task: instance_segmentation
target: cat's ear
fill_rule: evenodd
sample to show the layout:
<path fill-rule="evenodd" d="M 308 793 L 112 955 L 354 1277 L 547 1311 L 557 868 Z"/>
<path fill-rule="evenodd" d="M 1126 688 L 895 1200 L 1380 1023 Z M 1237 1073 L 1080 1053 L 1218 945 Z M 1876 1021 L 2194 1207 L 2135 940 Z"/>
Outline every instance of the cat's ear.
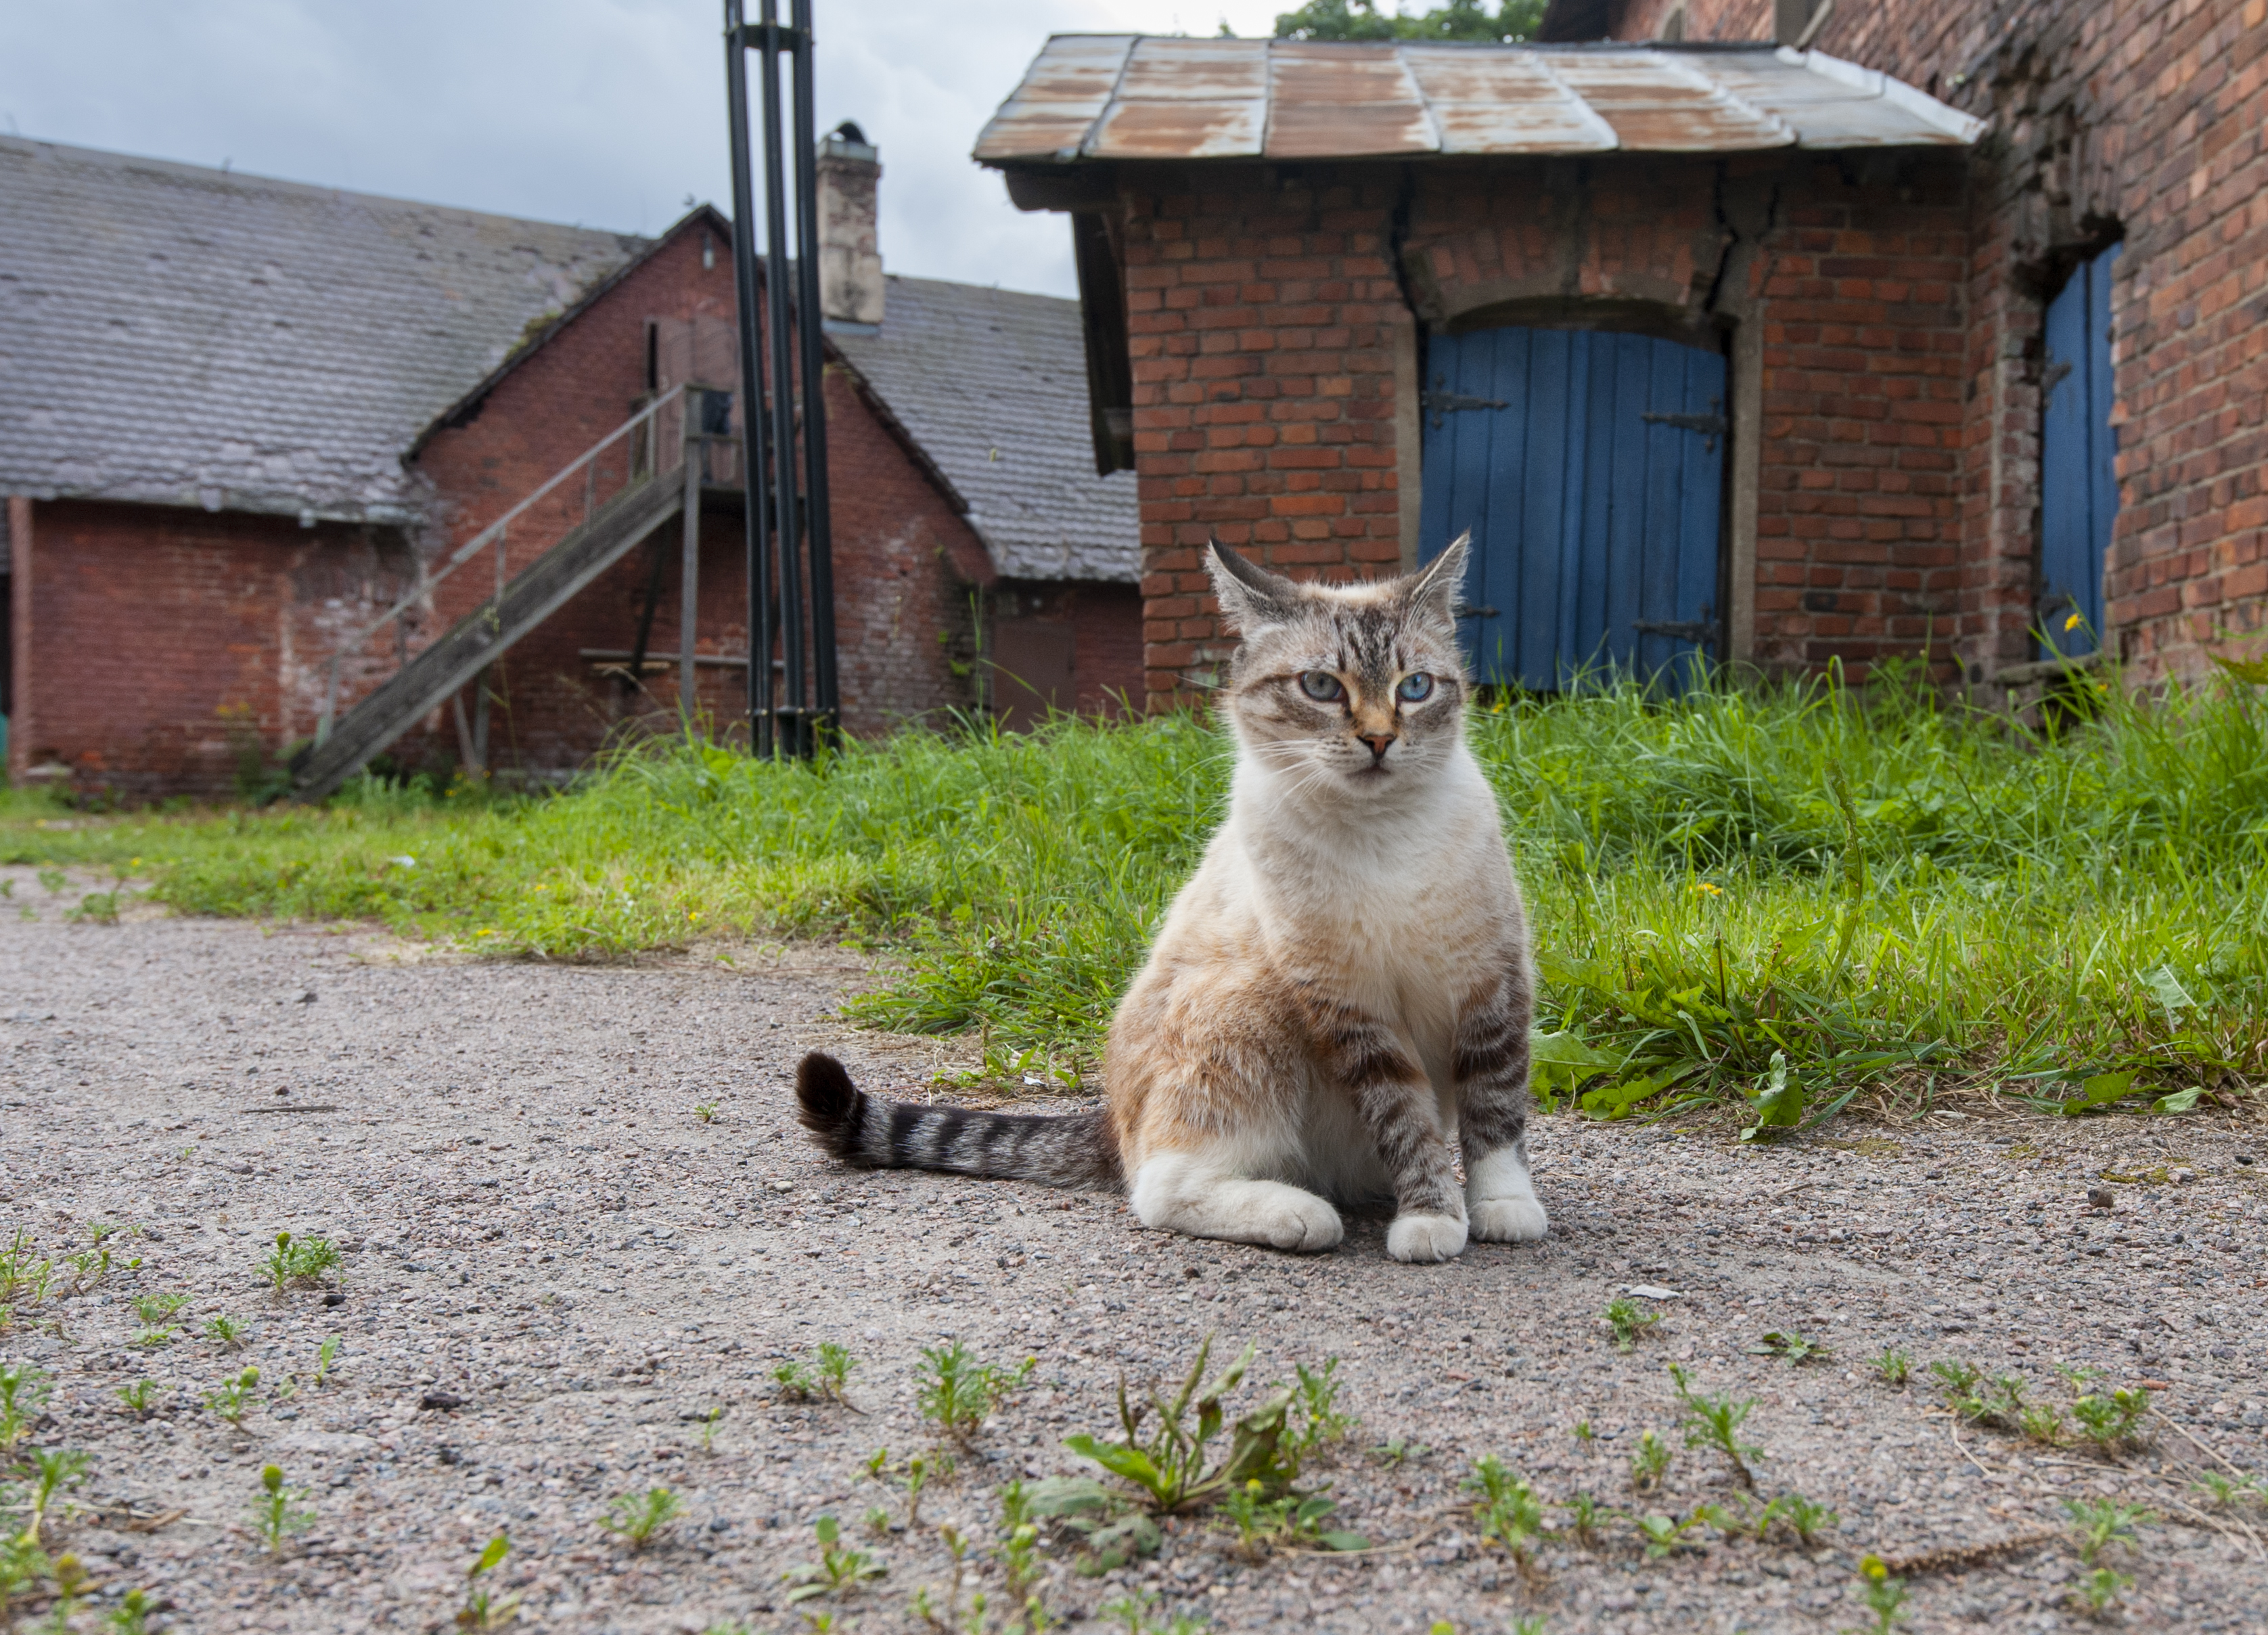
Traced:
<path fill-rule="evenodd" d="M 1241 634 L 1248 634 L 1263 626 L 1285 622 L 1292 618 L 1300 596 L 1294 581 L 1270 574 L 1213 538 L 1209 544 L 1207 563 L 1215 593 L 1224 614 Z"/>
<path fill-rule="evenodd" d="M 1459 535 L 1431 563 L 1408 581 L 1402 598 L 1413 612 L 1448 623 L 1454 622 L 1462 591 L 1469 554 L 1469 530 Z"/>

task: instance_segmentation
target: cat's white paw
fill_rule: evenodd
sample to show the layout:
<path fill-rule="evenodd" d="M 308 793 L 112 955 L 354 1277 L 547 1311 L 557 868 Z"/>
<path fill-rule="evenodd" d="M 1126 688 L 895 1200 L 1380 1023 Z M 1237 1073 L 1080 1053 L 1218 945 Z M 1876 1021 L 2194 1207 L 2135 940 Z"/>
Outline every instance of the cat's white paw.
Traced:
<path fill-rule="evenodd" d="M 1471 1235 L 1476 1241 L 1523 1242 L 1539 1241 L 1548 1234 L 1548 1219 L 1543 1204 L 1532 1196 L 1468 1201 Z"/>
<path fill-rule="evenodd" d="M 1442 1262 L 1457 1256 L 1466 1247 L 1468 1233 L 1465 1220 L 1452 1215 L 1409 1213 L 1395 1218 L 1387 1234 L 1387 1251 L 1392 1258 L 1403 1262 Z"/>
<path fill-rule="evenodd" d="M 1263 1241 L 1277 1248 L 1294 1252 L 1317 1252 L 1336 1247 L 1344 1238 L 1344 1226 L 1338 1212 L 1325 1198 L 1286 1187 L 1274 1189 L 1291 1197 L 1272 1198 L 1263 1209 L 1255 1212 L 1253 1241 Z"/>

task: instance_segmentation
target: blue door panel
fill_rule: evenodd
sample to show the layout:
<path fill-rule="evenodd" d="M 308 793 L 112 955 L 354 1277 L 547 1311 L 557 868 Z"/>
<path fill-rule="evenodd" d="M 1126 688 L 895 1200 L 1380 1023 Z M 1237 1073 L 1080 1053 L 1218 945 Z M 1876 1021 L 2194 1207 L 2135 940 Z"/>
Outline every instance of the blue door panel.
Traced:
<path fill-rule="evenodd" d="M 1720 422 L 1726 374 L 1722 357 L 1649 337 L 1598 332 L 1498 328 L 1430 341 L 1421 523 L 1426 557 L 1469 528 L 1475 543 L 1462 631 L 1480 680 L 1554 691 L 1611 668 L 1690 685 L 1703 650 L 1689 635 L 1641 630 L 1641 624 L 1704 624 L 1716 594 L 1723 455 Z"/>
<path fill-rule="evenodd" d="M 2049 304 L 2045 326 L 2046 394 L 2043 414 L 2041 477 L 2041 595 L 2037 611 L 2043 652 L 2074 658 L 2095 651 L 2103 621 L 2103 571 L 2117 509 L 2115 429 L 2110 423 L 2114 398 L 2110 354 L 2110 283 L 2120 247 L 2114 246 L 2075 269 L 2061 292 Z"/>

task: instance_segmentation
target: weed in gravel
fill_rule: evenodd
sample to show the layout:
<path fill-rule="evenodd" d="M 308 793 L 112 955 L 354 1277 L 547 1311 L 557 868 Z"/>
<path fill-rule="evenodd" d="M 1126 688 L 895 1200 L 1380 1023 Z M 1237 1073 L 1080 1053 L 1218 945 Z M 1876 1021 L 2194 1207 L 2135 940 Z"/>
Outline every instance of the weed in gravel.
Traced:
<path fill-rule="evenodd" d="M 11 1533 L 0 1536 L 0 1619 L 6 1619 L 13 1599 L 38 1584 L 48 1576 L 52 1566 L 44 1552 L 32 1541 Z"/>
<path fill-rule="evenodd" d="M 180 1311 L 188 1302 L 188 1296 L 180 1293 L 137 1296 L 133 1303 L 136 1313 L 144 1325 L 155 1327 Z"/>
<path fill-rule="evenodd" d="M 1822 1344 L 1809 1339 L 1794 1330 L 1780 1331 L 1764 1332 L 1757 1347 L 1749 1348 L 1750 1354 L 1777 1357 L 1793 1367 L 1809 1360 L 1831 1357 L 1833 1353 Z"/>
<path fill-rule="evenodd" d="M 798 1401 L 828 1398 L 848 1404 L 844 1395 L 849 1374 L 858 1365 L 846 1348 L 837 1344 L 823 1341 L 812 1359 L 805 1361 L 784 1361 L 775 1365 L 772 1372 L 775 1383 L 783 1396 Z"/>
<path fill-rule="evenodd" d="M 2234 1480 L 2217 1470 L 2207 1469 L 2199 1473 L 2200 1480 L 2192 1487 L 2215 1509 L 2227 1509 L 2247 1501 L 2268 1506 L 2268 1482 L 2257 1476 L 2248 1476 Z"/>
<path fill-rule="evenodd" d="M 247 1366 L 236 1379 L 225 1382 L 218 1389 L 207 1394 L 204 1400 L 207 1407 L 217 1416 L 240 1430 L 244 1416 L 252 1405 L 261 1375 L 257 1366 Z"/>
<path fill-rule="evenodd" d="M 1904 1580 L 1890 1574 L 1886 1565 L 1879 1556 L 1869 1554 L 1862 1559 L 1859 1571 L 1862 1599 L 1875 1618 L 1874 1635 L 1890 1635 L 1895 1624 L 1903 1617 L 1903 1608 L 1909 1594 Z"/>
<path fill-rule="evenodd" d="M 1629 1460 L 1629 1480 L 1634 1493 L 1642 1495 L 1658 1489 L 1674 1458 L 1674 1451 L 1650 1428 L 1642 1431 L 1638 1446 Z"/>
<path fill-rule="evenodd" d="M 1472 1513 L 1482 1543 L 1500 1542 L 1525 1574 L 1532 1570 L 1533 1543 L 1544 1533 L 1543 1509 L 1528 1482 L 1490 1454 L 1476 1461 L 1472 1474 L 1461 1484 L 1462 1490 L 1473 1493 Z"/>
<path fill-rule="evenodd" d="M 55 1560 L 52 1571 L 55 1595 L 50 1609 L 48 1627 L 58 1635 L 66 1635 L 80 1605 L 92 1587 L 91 1579 L 76 1553 L 66 1552 Z"/>
<path fill-rule="evenodd" d="M 725 1410 L 721 1405 L 713 1405 L 700 1423 L 701 1447 L 704 1455 L 714 1456 L 714 1440 Z"/>
<path fill-rule="evenodd" d="M 169 1344 L 181 1331 L 180 1325 L 146 1326 L 129 1338 L 129 1344 L 142 1349 L 157 1349 Z"/>
<path fill-rule="evenodd" d="M 2148 1393 L 2138 1388 L 2118 1388 L 2106 1395 L 2085 1395 L 2073 1401 L 2071 1410 L 2081 1436 L 2106 1455 L 2114 1455 L 2123 1445 L 2137 1440 L 2136 1430 L 2149 1408 Z"/>
<path fill-rule="evenodd" d="M 37 880 L 50 896 L 58 895 L 69 886 L 69 877 L 63 871 L 51 867 L 41 867 L 37 872 Z"/>
<path fill-rule="evenodd" d="M 1272 1499 L 1266 1498 L 1264 1486 L 1256 1479 L 1251 1479 L 1220 1499 L 1219 1511 L 1238 1531 L 1238 1549 L 1250 1559 L 1257 1559 L 1272 1547 L 1333 1550 L 1359 1550 L 1369 1548 L 1369 1540 L 1363 1535 L 1324 1526 L 1337 1506 L 1325 1495 L 1292 1492 Z"/>
<path fill-rule="evenodd" d="M 1373 1457 L 1390 1468 L 1398 1467 L 1407 1461 L 1422 1459 L 1432 1451 L 1431 1446 L 1401 1437 L 1397 1437 L 1374 1446 L 1369 1450 Z"/>
<path fill-rule="evenodd" d="M 149 1635 L 148 1619 L 157 1608 L 147 1591 L 138 1587 L 126 1592 L 116 1607 L 105 1620 L 104 1628 L 114 1635 Z"/>
<path fill-rule="evenodd" d="M 963 1441 L 974 1435 L 991 1412 L 998 1397 L 1025 1383 L 1037 1360 L 1028 1357 L 1014 1370 L 981 1363 L 955 1337 L 944 1346 L 922 1348 L 923 1365 L 917 1398 L 919 1411 L 951 1438 Z"/>
<path fill-rule="evenodd" d="M 1668 1366 L 1684 1416 L 1681 1423 L 1687 1447 L 1712 1447 L 1727 1458 L 1736 1477 L 1744 1487 L 1754 1490 L 1754 1477 L 1747 1462 L 1763 1457 L 1763 1448 L 1740 1440 L 1739 1432 L 1756 1405 L 1755 1400 L 1702 1396 L 1692 1391 L 1683 1369 L 1675 1363 Z"/>
<path fill-rule="evenodd" d="M 1889 1348 L 1880 1354 L 1871 1365 L 1879 1378 L 1893 1388 L 1903 1388 L 1908 1384 L 1911 1370 L 1911 1358 L 1903 1349 Z"/>
<path fill-rule="evenodd" d="M 2063 1410 L 2051 1404 L 2038 1404 L 2024 1408 L 2018 1416 L 2017 1428 L 2029 1440 L 2049 1447 L 2061 1446 L 2066 1434 Z"/>
<path fill-rule="evenodd" d="M 824 1595 L 846 1595 L 865 1580 L 882 1576 L 887 1570 L 873 1555 L 842 1542 L 839 1524 L 832 1514 L 819 1516 L 815 1524 L 815 1538 L 821 1552 L 820 1562 L 794 1566 L 783 1574 L 783 1580 L 798 1586 L 786 1594 L 791 1605 Z"/>
<path fill-rule="evenodd" d="M 1257 1349 L 1249 1344 L 1237 1360 L 1208 1384 L 1202 1381 L 1214 1339 L 1208 1333 L 1178 1393 L 1170 1401 L 1153 1388 L 1139 1407 L 1130 1402 L 1123 1375 L 1119 1378 L 1118 1404 L 1124 1440 L 1107 1445 L 1083 1432 L 1066 1439 L 1064 1446 L 1140 1490 L 1153 1508 L 1164 1513 L 1204 1500 L 1256 1478 L 1271 1496 L 1287 1488 L 1298 1468 L 1283 1441 L 1292 1391 L 1279 1389 L 1233 1425 L 1229 1451 L 1217 1464 L 1209 1464 L 1209 1447 L 1226 1425 L 1221 1399 L 1241 1381 Z M 1145 1436 L 1142 1422 L 1154 1415 L 1153 1427 Z"/>
<path fill-rule="evenodd" d="M 327 1337 L 319 1348 L 316 1366 L 312 1383 L 313 1388 L 321 1389 L 338 1356 L 342 1343 L 338 1336 Z"/>
<path fill-rule="evenodd" d="M 278 1232 L 274 1245 L 261 1268 L 279 1296 L 292 1284 L 319 1284 L 323 1273 L 341 1266 L 342 1257 L 335 1245 L 321 1236 L 296 1238 L 289 1231 Z"/>
<path fill-rule="evenodd" d="M 2110 1498 L 2077 1501 L 2065 1500 L 2062 1506 L 2070 1521 L 2074 1534 L 2073 1547 L 2085 1565 L 2097 1566 L 2104 1551 L 2117 1546 L 2139 1552 L 2139 1542 L 2134 1528 L 2156 1521 L 2155 1512 Z"/>
<path fill-rule="evenodd" d="M 125 1411 L 139 1418 L 146 1418 L 153 1410 L 154 1382 L 145 1378 L 117 1389 L 117 1393 Z"/>
<path fill-rule="evenodd" d="M 1322 1451 L 1327 1445 L 1344 1440 L 1359 1423 L 1359 1418 L 1337 1409 L 1337 1397 L 1344 1382 L 1336 1377 L 1339 1358 L 1331 1355 L 1319 1369 L 1310 1370 L 1305 1364 L 1295 1364 L 1296 1386 L 1290 1410 L 1298 1425 L 1285 1439 L 1290 1457 L 1303 1461 Z"/>
<path fill-rule="evenodd" d="M 240 1350 L 246 1332 L 246 1325 L 235 1319 L 222 1314 L 209 1319 L 202 1330 L 204 1337 L 224 1349 Z"/>
<path fill-rule="evenodd" d="M 16 1228 L 8 1249 L 0 1252 L 0 1301 L 18 1301 L 35 1307 L 46 1299 L 55 1275 L 51 1260 L 34 1257 L 34 1247 L 26 1228 Z"/>
<path fill-rule="evenodd" d="M 83 1293 L 97 1286 L 107 1278 L 112 1268 L 112 1252 L 99 1243 L 96 1247 L 72 1254 L 65 1258 L 63 1278 L 65 1293 L 71 1295 Z"/>
<path fill-rule="evenodd" d="M 1081 1576 L 1094 1577 L 1155 1553 L 1163 1543 L 1163 1534 L 1155 1519 L 1120 1491 L 1090 1477 L 1059 1477 L 1041 1480 L 1020 1491 L 1020 1501 L 1027 1515 L 1053 1521 L 1081 1539 L 1086 1550 L 1074 1568 Z"/>
<path fill-rule="evenodd" d="M 311 1527 L 315 1518 L 313 1509 L 304 1506 L 308 1496 L 307 1489 L 287 1487 L 282 1468 L 273 1463 L 265 1466 L 261 1473 L 261 1494 L 253 1501 L 250 1509 L 255 1531 L 266 1541 L 271 1552 L 280 1554 L 288 1537 Z"/>
<path fill-rule="evenodd" d="M 1579 1545 L 1587 1550 L 1596 1549 L 1598 1527 L 1612 1513 L 1599 1505 L 1593 1496 L 1585 1491 L 1578 1491 L 1569 1502 L 1569 1528 Z"/>
<path fill-rule="evenodd" d="M 1618 1297 L 1608 1304 L 1601 1316 L 1612 1330 L 1616 1349 L 1624 1352 L 1631 1351 L 1638 1339 L 1644 1337 L 1661 1322 L 1660 1313 L 1631 1298 Z"/>
<path fill-rule="evenodd" d="M 1798 1492 L 1791 1491 L 1772 1501 L 1764 1513 L 1768 1519 L 1775 1512 L 1796 1535 L 1804 1548 L 1813 1547 L 1818 1534 L 1833 1531 L 1839 1524 L 1839 1513 Z M 1757 1536 L 1762 1539 L 1765 1528 L 1760 1526 Z"/>
<path fill-rule="evenodd" d="M 92 1455 L 82 1449 L 53 1448 L 35 1450 L 22 1470 L 29 1486 L 24 1507 L 28 1520 L 19 1537 L 34 1546 L 39 1544 L 41 1527 L 58 1498 L 83 1482 L 92 1463 Z"/>
<path fill-rule="evenodd" d="M 48 1376 L 23 1363 L 0 1364 L 0 1455 L 13 1451 L 32 1425 L 38 1419 L 52 1388 Z"/>
<path fill-rule="evenodd" d="M 1545 1618 L 1540 1616 L 1521 1616 L 1512 1618 L 1506 1626 L 1506 1635 L 1547 1635 L 1548 1625 Z"/>
<path fill-rule="evenodd" d="M 1684 1535 L 1695 1527 L 1711 1521 L 1712 1508 L 1703 1505 L 1682 1519 L 1658 1513 L 1635 1516 L 1631 1519 L 1644 1542 L 1645 1554 L 1649 1560 L 1665 1559 L 1684 1543 Z"/>
<path fill-rule="evenodd" d="M 644 1550 L 668 1530 L 685 1510 L 682 1502 L 671 1489 L 654 1487 L 644 1492 L 615 1496 L 600 1524 L 603 1529 L 622 1539 L 634 1550 Z"/>
<path fill-rule="evenodd" d="M 693 1111 L 699 1121 L 705 1124 L 713 1122 L 719 1109 L 719 1105 L 716 1103 L 698 1103 L 694 1107 Z"/>
<path fill-rule="evenodd" d="M 2074 1596 L 2089 1615 L 2098 1619 L 2105 1618 L 2119 1602 L 2124 1591 L 2131 1587 L 2134 1580 L 2106 1566 L 2096 1568 L 2079 1582 Z"/>
<path fill-rule="evenodd" d="M 1123 1623 L 1127 1635 L 1199 1635 L 1208 1627 L 1204 1620 L 1187 1614 L 1174 1614 L 1169 1621 L 1152 1621 L 1159 1605 L 1153 1592 L 1138 1587 L 1130 1594 L 1119 1595 L 1099 1609 L 1100 1616 Z"/>
<path fill-rule="evenodd" d="M 500 1533 L 492 1538 L 465 1574 L 464 1602 L 453 1618 L 456 1628 L 470 1631 L 487 1631 L 500 1628 L 514 1620 L 522 1597 L 515 1591 L 496 1595 L 479 1581 L 504 1561 L 511 1548 L 507 1535 Z"/>

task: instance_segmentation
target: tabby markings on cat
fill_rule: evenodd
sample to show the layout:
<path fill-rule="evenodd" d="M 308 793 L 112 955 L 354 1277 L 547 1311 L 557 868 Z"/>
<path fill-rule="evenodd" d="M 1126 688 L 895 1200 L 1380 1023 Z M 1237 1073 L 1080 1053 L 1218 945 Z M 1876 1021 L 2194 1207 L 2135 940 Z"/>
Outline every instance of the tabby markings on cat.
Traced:
<path fill-rule="evenodd" d="M 1174 903 L 1111 1024 L 1105 1057 L 1106 1108 L 1088 1115 L 1035 1116 L 883 1102 L 861 1093 L 834 1057 L 809 1054 L 797 1072 L 800 1120 L 826 1150 L 852 1167 L 926 1168 L 1058 1185 L 1123 1188 L 1146 1226 L 1300 1251 L 1329 1249 L 1344 1235 L 1339 1206 L 1391 1197 L 1388 1253 L 1403 1262 L 1454 1257 L 1473 1240 L 1527 1242 L 1544 1236 L 1548 1219 L 1531 1182 L 1525 1148 L 1532 987 L 1526 917 L 1494 798 L 1462 736 L 1470 685 L 1456 641 L 1453 610 L 1469 548 L 1462 537 L 1416 576 L 1336 586 L 1280 578 L 1214 541 L 1208 563 L 1220 606 L 1240 636 L 1222 704 L 1238 750 L 1228 814 Z M 1455 1139 L 1466 1166 L 1460 1188 L 1450 1148 Z"/>

